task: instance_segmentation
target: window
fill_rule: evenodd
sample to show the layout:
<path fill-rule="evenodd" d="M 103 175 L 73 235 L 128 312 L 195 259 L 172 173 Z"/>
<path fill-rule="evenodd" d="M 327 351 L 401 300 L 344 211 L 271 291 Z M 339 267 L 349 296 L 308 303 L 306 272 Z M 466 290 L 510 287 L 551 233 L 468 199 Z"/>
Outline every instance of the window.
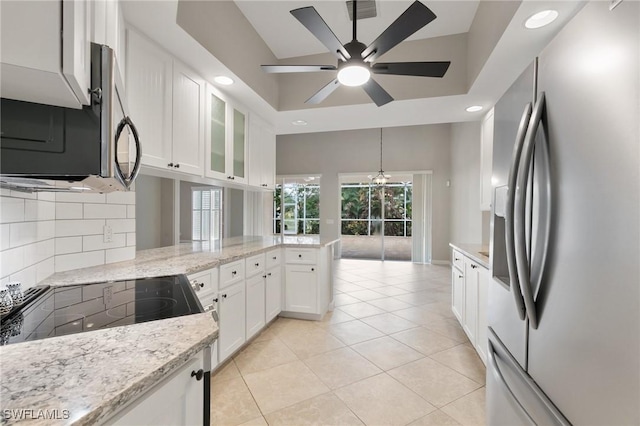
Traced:
<path fill-rule="evenodd" d="M 367 183 L 343 183 L 341 187 L 342 202 L 341 235 L 375 235 L 381 233 L 382 218 L 381 201 L 381 193 L 380 189 Z M 412 200 L 412 182 L 397 182 L 384 185 L 384 199 L 385 203 L 384 218 L 384 236 L 411 236 Z"/>
<path fill-rule="evenodd" d="M 320 234 L 319 202 L 320 204 L 320 185 L 316 181 L 317 177 L 295 178 L 285 178 L 281 183 L 276 185 L 273 204 L 273 230 L 274 234 Z"/>
<path fill-rule="evenodd" d="M 220 240 L 222 235 L 222 188 L 192 188 L 192 240 L 197 241 L 213 241 Z"/>

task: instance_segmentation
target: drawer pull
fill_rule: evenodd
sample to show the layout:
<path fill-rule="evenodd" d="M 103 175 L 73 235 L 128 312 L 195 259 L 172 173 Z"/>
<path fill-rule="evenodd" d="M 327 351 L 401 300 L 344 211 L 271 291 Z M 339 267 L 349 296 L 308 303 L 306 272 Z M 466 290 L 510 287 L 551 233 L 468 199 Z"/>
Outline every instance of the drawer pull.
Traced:
<path fill-rule="evenodd" d="M 471 268 L 476 269 L 478 266 L 474 264 L 471 264 Z"/>
<path fill-rule="evenodd" d="M 454 257 L 455 262 L 456 261 L 459 261 L 461 259 L 457 258 Z"/>
<path fill-rule="evenodd" d="M 267 278 L 267 275 L 264 275 L 261 277 L 266 278 Z"/>
<path fill-rule="evenodd" d="M 459 279 L 460 277 L 462 280 L 463 276 L 464 275 L 459 275 Z"/>
<path fill-rule="evenodd" d="M 204 375 L 204 371 L 203 369 L 199 369 L 197 372 L 195 370 L 191 372 L 191 377 L 195 377 L 197 381 L 203 380 L 202 379 Z"/>
<path fill-rule="evenodd" d="M 168 165 L 168 167 L 172 167 L 175 165 L 172 163 L 168 163 L 167 167 Z"/>
<path fill-rule="evenodd" d="M 233 272 L 232 270 L 232 274 L 234 277 L 237 273 L 238 272 L 234 270 Z"/>
<path fill-rule="evenodd" d="M 268 272 L 270 273 L 267 273 L 267 276 L 272 276 L 272 273 Z"/>
<path fill-rule="evenodd" d="M 272 258 L 273 260 L 277 260 L 277 256 L 273 256 Z"/>
<path fill-rule="evenodd" d="M 222 298 L 225 299 L 227 298 L 227 294 L 222 294 Z"/>
<path fill-rule="evenodd" d="M 315 271 L 315 268 L 311 268 L 311 271 Z"/>
<path fill-rule="evenodd" d="M 214 303 L 217 303 L 219 300 L 217 297 L 212 300 Z"/>
<path fill-rule="evenodd" d="M 255 263 L 255 267 L 259 267 L 260 264 L 259 263 Z"/>
<path fill-rule="evenodd" d="M 300 258 L 302 258 L 302 255 L 300 254 L 297 256 Z"/>

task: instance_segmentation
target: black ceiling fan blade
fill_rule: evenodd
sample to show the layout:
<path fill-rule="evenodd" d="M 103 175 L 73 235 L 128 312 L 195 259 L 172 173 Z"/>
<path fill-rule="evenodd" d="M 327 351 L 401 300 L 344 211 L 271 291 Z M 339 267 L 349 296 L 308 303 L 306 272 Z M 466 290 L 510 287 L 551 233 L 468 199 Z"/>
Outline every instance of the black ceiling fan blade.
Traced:
<path fill-rule="evenodd" d="M 291 10 L 290 13 L 298 20 L 320 41 L 328 48 L 331 53 L 335 55 L 338 59 L 343 60 L 349 59 L 350 55 L 338 39 L 319 14 L 313 6 Z"/>
<path fill-rule="evenodd" d="M 376 104 L 379 107 L 393 101 L 393 99 L 390 94 L 383 89 L 376 81 L 371 78 L 362 86 L 365 91 Z"/>
<path fill-rule="evenodd" d="M 449 61 L 444 62 L 410 62 L 388 63 L 377 63 L 371 66 L 372 73 L 379 74 L 401 75 L 412 76 L 435 77 L 443 77 L 446 73 L 450 65 Z"/>
<path fill-rule="evenodd" d="M 313 104 L 317 104 L 321 102 L 325 99 L 334 91 L 341 85 L 336 78 L 322 88 L 311 97 L 304 102 L 306 103 Z"/>
<path fill-rule="evenodd" d="M 269 73 L 289 73 L 310 72 L 335 71 L 338 67 L 331 65 L 261 65 L 262 71 Z"/>
<path fill-rule="evenodd" d="M 430 9 L 417 0 L 399 17 L 375 40 L 362 52 L 362 58 L 369 62 L 373 61 L 388 51 L 426 25 L 437 17 Z"/>

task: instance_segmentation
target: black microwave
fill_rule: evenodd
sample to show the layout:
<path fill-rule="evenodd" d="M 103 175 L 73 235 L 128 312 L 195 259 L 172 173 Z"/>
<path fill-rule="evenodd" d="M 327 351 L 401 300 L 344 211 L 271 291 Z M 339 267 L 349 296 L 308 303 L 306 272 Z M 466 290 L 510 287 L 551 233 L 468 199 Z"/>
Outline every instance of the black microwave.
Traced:
<path fill-rule="evenodd" d="M 141 156 L 141 148 L 137 130 L 126 110 L 126 102 L 113 50 L 107 46 L 91 43 L 91 104 L 78 109 L 46 105 L 2 98 L 0 109 L 0 187 L 31 192 L 43 191 L 100 192 L 126 191 L 130 188 L 139 171 Z"/>

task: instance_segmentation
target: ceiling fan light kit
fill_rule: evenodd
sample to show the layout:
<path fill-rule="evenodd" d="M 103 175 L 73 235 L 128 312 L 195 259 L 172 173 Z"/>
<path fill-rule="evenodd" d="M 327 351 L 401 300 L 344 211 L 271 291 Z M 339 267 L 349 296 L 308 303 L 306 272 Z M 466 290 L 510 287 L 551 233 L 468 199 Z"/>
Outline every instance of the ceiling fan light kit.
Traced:
<path fill-rule="evenodd" d="M 350 86 L 361 86 L 378 107 L 394 100 L 375 80 L 371 78 L 371 74 L 381 74 L 443 78 L 451 62 L 420 62 L 372 63 L 378 58 L 435 19 L 436 15 L 427 7 L 417 0 L 375 40 L 368 47 L 357 40 L 357 1 L 353 0 L 353 40 L 343 46 L 313 6 L 291 10 L 291 14 L 309 30 L 317 39 L 323 43 L 338 60 L 338 65 L 261 65 L 264 72 L 272 73 L 338 71 L 337 77 L 304 102 L 314 104 L 320 103 L 341 85 Z"/>

